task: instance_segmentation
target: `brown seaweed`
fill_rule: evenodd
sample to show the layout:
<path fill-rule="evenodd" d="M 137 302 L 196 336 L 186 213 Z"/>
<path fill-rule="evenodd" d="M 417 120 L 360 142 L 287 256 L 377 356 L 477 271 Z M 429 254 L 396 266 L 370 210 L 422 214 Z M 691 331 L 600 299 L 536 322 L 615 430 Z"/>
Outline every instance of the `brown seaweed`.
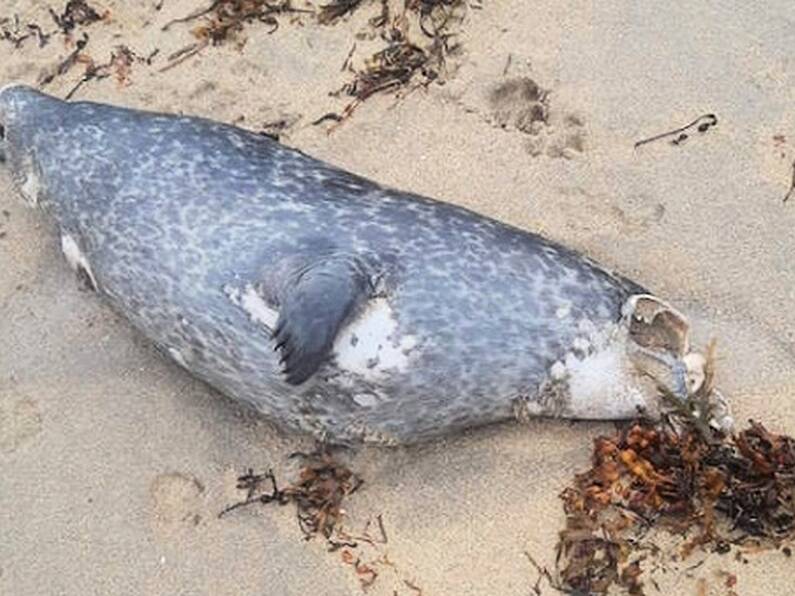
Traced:
<path fill-rule="evenodd" d="M 728 552 L 732 545 L 754 544 L 760 548 L 776 548 L 795 537 L 795 439 L 768 431 L 761 423 L 751 421 L 749 427 L 731 438 L 716 433 L 710 438 L 685 420 L 675 425 L 638 421 L 610 437 L 601 436 L 595 439 L 591 469 L 576 476 L 572 484 L 561 493 L 566 519 L 566 528 L 560 533 L 557 551 L 556 583 L 564 589 L 587 593 L 605 593 L 615 584 L 631 594 L 643 594 L 644 562 L 655 552 L 653 543 L 645 539 L 652 529 L 666 529 L 682 538 L 678 555 L 685 559 L 697 549 L 708 549 L 720 553 Z"/>
<path fill-rule="evenodd" d="M 44 86 L 52 82 L 56 77 L 64 75 L 71 70 L 71 68 L 80 62 L 89 59 L 83 52 L 89 42 L 89 38 L 87 34 L 83 33 L 82 37 L 76 41 L 74 49 L 68 54 L 66 58 L 57 65 L 54 70 L 43 75 L 39 80 L 39 85 Z"/>
<path fill-rule="evenodd" d="M 334 1 L 321 7 L 318 13 L 318 23 L 325 25 L 333 24 L 333 23 L 356 10 L 362 2 L 362 0 L 334 0 Z"/>
<path fill-rule="evenodd" d="M 37 44 L 39 48 L 43 48 L 49 43 L 52 33 L 46 33 L 38 23 L 27 23 L 23 29 L 18 14 L 12 17 L 4 17 L 0 18 L 0 39 L 11 43 L 16 49 L 20 48 L 27 39 L 33 38 L 37 40 Z"/>
<path fill-rule="evenodd" d="M 50 7 L 48 10 L 56 26 L 55 30 L 47 32 L 39 24 L 31 22 L 22 26 L 19 16 L 15 14 L 13 17 L 0 17 L 0 39 L 12 43 L 18 50 L 27 39 L 32 38 L 36 39 L 38 47 L 42 48 L 47 45 L 54 34 L 61 33 L 70 44 L 72 34 L 78 27 L 91 24 L 108 18 L 110 13 L 106 11 L 101 14 L 84 0 L 69 0 L 60 14 Z"/>
<path fill-rule="evenodd" d="M 466 3 L 462 0 L 410 0 L 404 3 L 402 12 L 391 16 L 389 0 L 380 0 L 381 12 L 369 21 L 373 36 L 383 39 L 385 46 L 373 53 L 364 63 L 363 68 L 355 69 L 351 65 L 355 44 L 343 63 L 343 70 L 353 72 L 353 79 L 334 95 L 346 95 L 353 98 L 340 114 L 315 120 L 321 122 L 330 118 L 335 120 L 335 126 L 339 125 L 364 101 L 376 94 L 424 86 L 444 78 L 447 58 L 459 48 L 454 40 Z M 200 21 L 191 31 L 196 40 L 170 56 L 162 71 L 175 67 L 210 46 L 219 46 L 231 41 L 242 47 L 246 42 L 243 32 L 247 25 L 259 23 L 269 27 L 268 33 L 274 33 L 279 27 L 279 17 L 288 14 L 314 14 L 321 25 L 331 25 L 367 4 L 361 0 L 334 0 L 322 6 L 317 11 L 295 8 L 290 0 L 215 0 L 207 7 L 167 23 L 162 30 L 167 30 L 176 24 Z M 409 35 L 412 22 L 418 33 Z"/>
<path fill-rule="evenodd" d="M 242 500 L 229 506 L 219 513 L 219 518 L 239 508 L 260 504 L 295 505 L 299 527 L 306 541 L 318 537 L 323 540 L 329 553 L 338 553 L 341 563 L 352 570 L 362 589 L 366 591 L 384 574 L 392 575 L 395 582 L 417 594 L 422 594 L 422 590 L 401 572 L 395 563 L 390 560 L 385 549 L 389 540 L 382 514 L 368 520 L 364 527 L 358 532 L 352 532 L 344 527 L 345 513 L 343 503 L 363 485 L 362 479 L 343 464 L 339 463 L 326 449 L 320 448 L 308 454 L 300 453 L 292 455 L 303 460 L 297 481 L 281 489 L 273 472 L 269 470 L 263 474 L 255 474 L 251 468 L 237 479 L 237 488 L 246 492 Z"/>
<path fill-rule="evenodd" d="M 382 2 L 381 14 L 369 22 L 378 31 L 386 46 L 372 54 L 365 62 L 363 68 L 357 69 L 351 67 L 351 54 L 346 59 L 342 69 L 353 72 L 353 80 L 346 84 L 336 93 L 354 97 L 337 118 L 332 130 L 346 120 L 360 104 L 376 94 L 387 92 L 394 92 L 407 88 L 426 87 L 435 81 L 443 80 L 446 73 L 447 58 L 459 49 L 453 41 L 455 34 L 450 28 L 451 23 L 460 21 L 458 10 L 463 4 L 461 0 L 435 0 L 421 1 L 407 1 L 403 13 L 390 17 L 388 2 Z M 411 18 L 417 19 L 422 36 L 409 35 Z"/>
<path fill-rule="evenodd" d="M 168 30 L 173 24 L 190 22 L 202 18 L 203 22 L 192 30 L 193 35 L 201 40 L 207 40 L 214 45 L 220 45 L 229 40 L 235 40 L 241 43 L 245 43 L 238 36 L 247 24 L 258 22 L 268 25 L 273 33 L 278 27 L 277 16 L 290 13 L 310 13 L 314 11 L 292 7 L 292 0 L 216 0 L 206 8 L 174 20 L 163 26 L 162 30 Z"/>
<path fill-rule="evenodd" d="M 238 479 L 238 489 L 247 491 L 245 499 L 226 508 L 220 513 L 219 517 L 239 508 L 257 503 L 266 504 L 274 502 L 283 505 L 292 503 L 296 504 L 299 525 L 307 540 L 318 534 L 328 539 L 341 522 L 343 501 L 359 489 L 362 483 L 361 479 L 345 466 L 336 462 L 327 451 L 316 451 L 309 454 L 298 454 L 305 460 L 297 481 L 283 489 L 279 489 L 272 470 L 257 476 L 250 470 Z M 263 484 L 270 484 L 270 491 L 263 491 Z"/>
<path fill-rule="evenodd" d="M 78 26 L 88 25 L 107 18 L 109 13 L 100 14 L 97 10 L 93 8 L 84 0 L 69 0 L 60 14 L 51 8 L 49 10 L 51 17 L 60 31 L 65 35 L 68 35 Z"/>
<path fill-rule="evenodd" d="M 147 57 L 141 57 L 125 45 L 119 45 L 114 48 L 108 61 L 98 64 L 87 54 L 77 54 L 75 61 L 85 64 L 85 69 L 82 77 L 65 96 L 66 100 L 71 99 L 80 88 L 87 83 L 94 80 L 100 80 L 114 76 L 119 86 L 125 86 L 130 84 L 130 78 L 132 67 L 136 62 L 149 64 L 155 53 Z"/>
<path fill-rule="evenodd" d="M 240 49 L 245 45 L 246 39 L 240 35 L 248 24 L 261 23 L 269 27 L 269 33 L 275 32 L 279 26 L 278 16 L 290 13 L 311 13 L 312 11 L 293 7 L 290 0 L 214 0 L 208 7 L 180 18 L 171 21 L 161 28 L 165 31 L 175 24 L 192 22 L 198 19 L 203 19 L 191 32 L 198 41 L 187 45 L 170 56 L 167 64 L 160 71 L 166 71 L 182 63 L 210 45 L 219 46 L 229 41 L 235 41 Z"/>

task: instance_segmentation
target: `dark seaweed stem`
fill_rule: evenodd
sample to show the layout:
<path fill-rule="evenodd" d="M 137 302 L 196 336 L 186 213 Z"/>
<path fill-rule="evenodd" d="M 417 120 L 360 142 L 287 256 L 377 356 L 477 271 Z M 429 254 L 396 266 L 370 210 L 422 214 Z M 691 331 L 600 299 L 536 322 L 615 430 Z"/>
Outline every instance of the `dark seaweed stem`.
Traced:
<path fill-rule="evenodd" d="M 81 55 L 77 60 L 86 64 L 85 72 L 81 78 L 65 96 L 66 101 L 71 99 L 78 90 L 85 84 L 94 80 L 101 80 L 114 75 L 119 85 L 128 84 L 132 65 L 136 62 L 149 64 L 156 52 L 147 57 L 139 56 L 125 45 L 119 45 L 112 52 L 108 62 L 97 64 L 89 57 Z"/>
<path fill-rule="evenodd" d="M 793 161 L 792 166 L 792 177 L 789 189 L 783 200 L 786 203 L 795 193 L 795 161 Z"/>
<path fill-rule="evenodd" d="M 679 145 L 689 138 L 687 132 L 694 128 L 699 133 L 704 133 L 718 124 L 718 120 L 715 114 L 710 113 L 700 116 L 691 122 L 681 127 L 638 141 L 634 145 L 635 148 L 669 137 L 676 137 L 671 140 L 671 144 Z"/>
<path fill-rule="evenodd" d="M 375 94 L 396 87 L 406 85 L 414 76 L 418 72 L 425 67 L 428 61 L 428 56 L 424 50 L 418 46 L 401 39 L 391 44 L 386 48 L 374 54 L 370 60 L 368 69 L 358 72 L 354 81 L 344 86 L 342 90 L 349 95 L 355 97 L 360 103 Z M 435 78 L 435 74 L 429 71 L 423 73 L 430 78 Z"/>
<path fill-rule="evenodd" d="M 208 15 L 221 5 L 224 0 L 215 0 L 211 5 L 204 9 L 201 9 L 195 12 L 182 17 L 175 18 L 161 27 L 161 31 L 166 31 L 176 24 L 187 23 L 202 17 Z"/>
<path fill-rule="evenodd" d="M 363 0 L 337 0 L 321 7 L 318 13 L 318 23 L 325 25 L 329 25 L 334 23 L 343 17 L 355 11 L 361 4 Z"/>
<path fill-rule="evenodd" d="M 387 2 L 382 2 L 382 14 L 371 21 L 372 26 L 383 29 L 380 36 L 388 43 L 386 47 L 372 55 L 367 61 L 363 69 L 355 70 L 350 68 L 350 57 L 346 58 L 345 66 L 354 72 L 354 78 L 339 91 L 354 98 L 343 110 L 341 115 L 328 114 L 314 122 L 318 123 L 331 119 L 336 122 L 327 132 L 332 131 L 350 117 L 357 107 L 375 94 L 402 89 L 417 81 L 418 86 L 426 86 L 441 77 L 445 67 L 446 57 L 454 48 L 449 42 L 453 34 L 444 32 L 450 18 L 447 14 L 440 20 L 431 18 L 434 8 L 422 3 L 407 4 L 406 10 L 413 10 L 419 13 L 420 27 L 424 35 L 431 38 L 431 42 L 423 46 L 408 39 L 404 32 L 406 13 L 386 27 L 390 20 Z M 457 6 L 461 3 L 457 1 L 448 6 Z M 432 29 L 425 23 L 434 23 Z"/>
<path fill-rule="evenodd" d="M 69 0 L 60 14 L 50 7 L 49 12 L 56 26 L 56 30 L 46 33 L 39 24 L 33 23 L 26 24 L 24 34 L 21 30 L 19 16 L 0 18 L 0 39 L 11 42 L 16 48 L 20 48 L 24 41 L 31 37 L 36 38 L 39 48 L 45 48 L 53 34 L 60 33 L 69 38 L 74 30 L 79 26 L 85 26 L 106 19 L 109 15 L 108 11 L 102 14 L 87 4 L 86 0 Z"/>
<path fill-rule="evenodd" d="M 291 0 L 216 0 L 206 8 L 173 20 L 163 26 L 161 30 L 165 31 L 175 24 L 190 22 L 204 17 L 208 22 L 196 28 L 193 32 L 195 36 L 201 38 L 206 37 L 210 38 L 214 45 L 219 45 L 243 29 L 243 25 L 257 21 L 273 26 L 272 33 L 278 26 L 277 15 L 291 13 L 314 14 L 313 10 L 292 7 Z"/>
<path fill-rule="evenodd" d="M 238 489 L 247 491 L 245 499 L 226 508 L 218 515 L 220 517 L 236 509 L 258 503 L 264 504 L 275 503 L 283 505 L 295 502 L 299 526 L 307 540 L 318 534 L 329 540 L 339 526 L 343 515 L 342 502 L 362 486 L 362 480 L 346 467 L 337 463 L 328 452 L 319 451 L 303 456 L 306 464 L 301 468 L 298 481 L 283 489 L 279 489 L 272 470 L 260 475 L 255 475 L 251 469 L 238 479 Z M 270 483 L 270 491 L 263 491 L 261 486 L 266 483 Z"/>
<path fill-rule="evenodd" d="M 279 504 L 284 505 L 290 502 L 290 497 L 287 492 L 279 489 L 273 472 L 270 468 L 265 474 L 254 475 L 253 469 L 249 468 L 247 473 L 238 478 L 237 489 L 246 491 L 246 498 L 223 509 L 218 515 L 219 518 L 239 508 L 251 505 L 256 503 L 267 504 L 274 502 Z M 268 480 L 271 485 L 271 491 L 257 494 L 261 487 Z"/>
<path fill-rule="evenodd" d="M 354 98 L 343 110 L 340 116 L 333 118 L 328 114 L 316 122 L 332 119 L 336 122 L 327 132 L 331 132 L 348 118 L 360 104 L 376 94 L 403 89 L 415 83 L 420 87 L 426 86 L 442 77 L 445 71 L 447 56 L 458 48 L 450 41 L 456 36 L 450 29 L 451 24 L 462 19 L 456 10 L 464 5 L 462 0 L 411 0 L 406 2 L 404 12 L 394 18 L 390 18 L 388 1 L 381 0 L 381 14 L 370 20 L 370 25 L 380 32 L 381 38 L 387 43 L 386 47 L 373 54 L 366 62 L 364 68 L 357 70 L 350 68 L 350 57 L 346 58 L 344 69 L 351 69 L 354 75 L 351 82 L 342 87 L 341 92 Z M 412 14 L 416 15 L 420 30 L 426 40 L 408 38 L 408 17 Z M 352 10 L 359 4 L 345 1 L 324 7 L 330 10 L 333 5 L 335 18 Z"/>
<path fill-rule="evenodd" d="M 107 18 L 109 13 L 100 14 L 99 12 L 87 4 L 86 0 L 69 0 L 66 5 L 63 11 L 59 14 L 51 8 L 49 10 L 50 14 L 58 28 L 64 35 L 68 35 L 78 26 L 87 25 Z"/>
<path fill-rule="evenodd" d="M 45 33 L 39 25 L 35 23 L 30 23 L 26 24 L 23 33 L 21 29 L 21 25 L 18 14 L 12 18 L 6 17 L 0 18 L 0 39 L 10 42 L 16 49 L 20 48 L 25 41 L 30 38 L 36 38 L 38 43 L 39 49 L 45 47 L 49 42 L 52 33 Z"/>
<path fill-rule="evenodd" d="M 177 66 L 200 52 L 208 46 L 210 42 L 206 39 L 199 42 L 192 43 L 169 55 L 167 64 L 158 70 L 163 73 Z"/>
<path fill-rule="evenodd" d="M 454 19 L 455 11 L 462 3 L 461 0 L 409 0 L 406 4 L 407 9 L 419 13 L 419 24 L 422 31 L 427 37 L 435 39 L 440 36 L 445 35 L 444 32 Z"/>
<path fill-rule="evenodd" d="M 313 13 L 312 10 L 294 8 L 289 0 L 272 1 L 264 0 L 216 0 L 206 8 L 169 22 L 162 29 L 167 31 L 173 24 L 190 22 L 202 18 L 203 22 L 193 29 L 192 33 L 199 41 L 188 45 L 171 55 L 168 62 L 159 72 L 165 72 L 196 55 L 209 45 L 219 46 L 228 41 L 236 39 L 241 48 L 245 40 L 238 39 L 238 35 L 248 23 L 260 22 L 270 27 L 269 33 L 275 32 L 280 25 L 276 17 L 287 13 Z"/>
<path fill-rule="evenodd" d="M 75 48 L 56 68 L 55 71 L 44 76 L 40 79 L 39 84 L 44 86 L 52 82 L 57 76 L 61 76 L 65 74 L 76 64 L 80 61 L 85 59 L 84 55 L 82 52 L 88 44 L 89 38 L 87 34 L 83 33 L 82 37 L 76 41 Z"/>

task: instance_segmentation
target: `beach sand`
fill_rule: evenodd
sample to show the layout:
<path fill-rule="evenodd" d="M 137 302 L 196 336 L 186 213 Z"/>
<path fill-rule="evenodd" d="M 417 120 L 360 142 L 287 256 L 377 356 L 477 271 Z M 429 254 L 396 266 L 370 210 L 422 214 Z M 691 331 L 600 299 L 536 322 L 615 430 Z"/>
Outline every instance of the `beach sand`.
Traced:
<path fill-rule="evenodd" d="M 311 122 L 346 102 L 329 94 L 349 79 L 340 67 L 373 10 L 365 10 L 329 28 L 285 18 L 272 35 L 265 24 L 246 29 L 246 45 L 209 48 L 167 72 L 159 72 L 168 55 L 191 41 L 190 25 L 161 26 L 205 5 L 197 0 L 139 1 L 96 0 L 88 3 L 110 11 L 111 21 L 89 25 L 87 52 L 100 63 L 121 43 L 143 56 L 161 49 L 152 66 L 134 63 L 128 86 L 110 78 L 85 84 L 74 97 L 200 115 L 256 129 L 281 118 L 290 124 L 282 142 L 377 181 L 458 204 L 570 245 L 672 300 L 692 319 L 696 344 L 718 338 L 719 382 L 741 423 L 752 417 L 774 430 L 795 435 L 795 202 L 784 204 L 795 157 L 795 14 L 789 1 L 777 0 L 755 6 L 723 1 L 659 5 L 612 0 L 596 3 L 506 0 L 470 9 L 459 39 L 463 50 L 448 81 L 404 96 L 374 96 L 331 134 Z M 0 411 L 0 595 L 87 594 L 337 595 L 362 593 L 356 574 L 319 540 L 304 542 L 291 507 L 253 507 L 217 519 L 218 511 L 240 498 L 234 479 L 248 468 L 273 469 L 284 480 L 294 467 L 287 454 L 313 446 L 307 437 L 285 435 L 257 416 L 222 397 L 166 360 L 93 294 L 83 290 L 63 260 L 51 222 L 23 206 L 0 168 Z M 348 503 L 348 527 L 357 528 L 381 513 L 388 536 L 384 551 L 396 570 L 386 568 L 367 594 L 421 594 L 530 595 L 537 576 L 523 552 L 550 567 L 563 517 L 558 494 L 577 470 L 587 468 L 593 437 L 612 430 L 612 424 L 538 420 L 527 425 L 505 424 L 415 447 L 387 450 L 367 447 L 349 458 L 367 483 Z M 790 592 L 795 576 L 791 562 L 780 552 L 749 555 L 747 564 L 715 554 L 690 571 L 705 555 L 696 555 L 656 578 L 664 593 L 727 594 L 723 572 L 738 574 L 737 592 L 743 596 Z M 69 53 L 60 37 L 45 46 L 1 44 L 0 81 L 34 83 Z M 517 129 L 513 107 L 493 104 L 496 87 L 528 77 L 548 91 L 549 122 L 536 135 Z M 709 111 L 718 115 L 718 125 L 676 147 L 663 140 L 634 149 L 633 142 L 687 123 Z M 57 0 L 4 0 L 0 13 L 51 27 L 46 7 L 63 8 Z M 77 66 L 44 88 L 63 97 L 81 76 Z"/>

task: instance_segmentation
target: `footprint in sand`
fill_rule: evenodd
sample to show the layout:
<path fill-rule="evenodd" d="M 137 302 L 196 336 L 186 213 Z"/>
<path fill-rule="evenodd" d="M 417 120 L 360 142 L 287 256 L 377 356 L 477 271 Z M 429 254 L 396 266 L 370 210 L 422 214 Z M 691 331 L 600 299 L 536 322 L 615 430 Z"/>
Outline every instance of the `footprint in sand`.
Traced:
<path fill-rule="evenodd" d="M 507 80 L 497 85 L 490 91 L 489 98 L 492 111 L 492 118 L 495 125 L 504 129 L 513 128 L 526 134 L 536 134 L 547 122 L 549 117 L 548 100 L 548 93 L 529 77 L 520 77 Z"/>
<path fill-rule="evenodd" d="M 558 215 L 564 219 L 568 228 L 588 235 L 609 235 L 627 237 L 637 236 L 662 220 L 665 214 L 665 205 L 646 195 L 640 194 L 627 197 L 619 203 L 603 195 L 590 193 L 579 187 L 559 189 L 559 200 L 556 204 Z"/>
<path fill-rule="evenodd" d="M 164 530 L 193 527 L 197 526 L 202 522 L 203 498 L 205 487 L 193 476 L 174 472 L 158 475 L 149 487 L 154 506 L 154 516 L 156 525 Z"/>
<path fill-rule="evenodd" d="M 33 399 L 25 398 L 14 401 L 4 396 L 0 401 L 0 453 L 11 453 L 40 433 L 42 429 L 42 418 L 38 404 Z"/>
<path fill-rule="evenodd" d="M 550 128 L 547 135 L 546 144 L 546 153 L 549 157 L 556 158 L 573 159 L 586 150 L 586 133 L 584 121 L 581 117 L 573 114 L 566 114 L 559 125 L 555 128 Z M 525 146 L 531 154 L 537 155 L 539 150 L 543 152 L 544 148 L 530 142 Z"/>
<path fill-rule="evenodd" d="M 560 114 L 550 108 L 550 94 L 529 77 L 518 77 L 506 80 L 493 87 L 489 93 L 489 100 L 491 111 L 490 121 L 496 126 L 506 130 L 514 130 L 529 135 L 525 145 L 527 151 L 534 156 L 544 154 L 553 158 L 573 159 L 586 150 L 586 132 L 584 119 L 576 114 Z"/>

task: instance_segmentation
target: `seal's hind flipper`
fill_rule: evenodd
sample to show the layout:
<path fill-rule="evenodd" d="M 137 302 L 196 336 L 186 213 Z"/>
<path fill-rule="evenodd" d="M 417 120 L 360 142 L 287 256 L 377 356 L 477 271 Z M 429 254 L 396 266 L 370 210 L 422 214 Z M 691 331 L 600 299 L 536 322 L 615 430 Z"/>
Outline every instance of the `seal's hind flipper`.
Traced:
<path fill-rule="evenodd" d="M 274 335 L 276 343 L 275 349 L 280 350 L 287 382 L 296 385 L 301 384 L 315 373 L 328 356 L 338 331 L 358 305 L 368 297 L 372 290 L 370 278 L 363 263 L 358 259 L 349 255 L 333 254 L 302 263 L 301 267 L 291 271 L 278 296 L 280 311 Z"/>

